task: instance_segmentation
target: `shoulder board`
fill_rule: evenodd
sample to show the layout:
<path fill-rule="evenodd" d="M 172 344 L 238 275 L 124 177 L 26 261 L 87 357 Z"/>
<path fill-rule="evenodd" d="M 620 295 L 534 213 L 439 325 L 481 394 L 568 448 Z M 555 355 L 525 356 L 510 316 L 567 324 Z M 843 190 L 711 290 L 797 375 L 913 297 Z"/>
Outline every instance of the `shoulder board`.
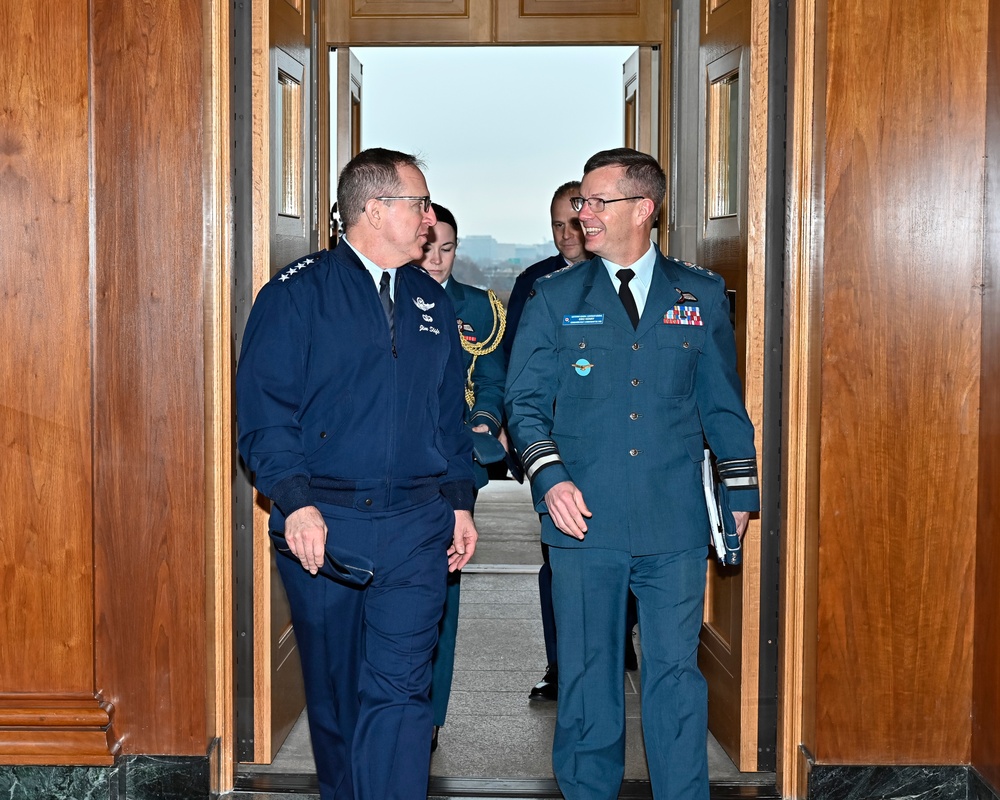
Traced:
<path fill-rule="evenodd" d="M 272 283 L 285 283 L 289 281 L 298 274 L 307 270 L 320 261 L 327 251 L 320 251 L 306 256 L 299 260 L 287 265 L 274 275 L 271 280 Z"/>
<path fill-rule="evenodd" d="M 568 265 L 540 277 L 535 281 L 546 281 L 560 274 L 571 270 L 579 264 L 585 262 L 578 262 L 575 264 Z"/>
<path fill-rule="evenodd" d="M 664 256 L 665 259 L 680 267 L 705 274 L 709 276 L 718 277 L 716 273 L 708 269 L 694 263 L 685 261 L 669 256 Z"/>

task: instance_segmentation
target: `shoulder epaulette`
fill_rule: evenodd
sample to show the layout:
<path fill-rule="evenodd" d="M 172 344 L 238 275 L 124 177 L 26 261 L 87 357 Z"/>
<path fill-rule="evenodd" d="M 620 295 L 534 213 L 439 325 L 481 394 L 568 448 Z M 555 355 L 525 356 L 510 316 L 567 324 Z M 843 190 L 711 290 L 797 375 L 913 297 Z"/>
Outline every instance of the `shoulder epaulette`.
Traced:
<path fill-rule="evenodd" d="M 552 272 L 539 277 L 535 282 L 548 280 L 560 274 L 571 270 L 583 262 L 579 262 L 567 265 Z"/>
<path fill-rule="evenodd" d="M 314 264 L 323 256 L 326 251 L 318 251 L 286 266 L 272 277 L 271 282 L 284 283 L 290 280 L 298 274 L 309 269 Z"/>
<path fill-rule="evenodd" d="M 698 272 L 706 274 L 709 276 L 718 277 L 718 274 L 706 268 L 694 263 L 682 260 L 669 256 L 663 256 L 669 261 L 678 266 Z"/>

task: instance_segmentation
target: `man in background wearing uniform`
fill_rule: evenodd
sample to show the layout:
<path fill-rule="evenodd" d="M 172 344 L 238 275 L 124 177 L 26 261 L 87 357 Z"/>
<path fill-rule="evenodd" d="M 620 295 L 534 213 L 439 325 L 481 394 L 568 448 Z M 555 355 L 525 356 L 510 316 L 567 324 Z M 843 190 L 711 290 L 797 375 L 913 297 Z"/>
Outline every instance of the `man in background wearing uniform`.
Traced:
<path fill-rule="evenodd" d="M 558 253 L 528 267 L 517 277 L 509 298 L 507 312 L 507 325 L 503 342 L 505 360 L 509 360 L 517 327 L 525 305 L 536 279 L 591 257 L 584 248 L 584 239 L 577 212 L 571 207 L 570 198 L 579 192 L 580 181 L 569 181 L 556 189 L 550 205 L 550 216 L 553 241 Z M 551 588 L 552 577 L 547 544 L 541 543 L 543 562 L 538 574 L 539 598 L 547 665 L 543 678 L 531 688 L 529 700 L 556 700 L 558 696 L 558 667 L 555 620 L 552 609 Z"/>
<path fill-rule="evenodd" d="M 588 250 L 599 257 L 539 280 L 524 310 L 509 365 L 506 401 L 510 432 L 531 484 L 553 570 L 553 601 L 558 633 L 559 703 L 553 746 L 553 770 L 567 800 L 607 800 L 617 797 L 624 772 L 625 738 L 624 690 L 621 672 L 625 611 L 629 589 L 637 596 L 642 643 L 642 721 L 653 796 L 673 800 L 707 800 L 707 687 L 696 663 L 703 608 L 709 526 L 701 479 L 704 440 L 716 455 L 741 537 L 751 511 L 759 509 L 753 429 L 744 406 L 736 366 L 735 343 L 723 281 L 712 272 L 663 256 L 649 240 L 665 194 L 665 175 L 653 157 L 625 148 L 600 152 L 587 161 L 579 197 L 574 198 Z"/>
<path fill-rule="evenodd" d="M 239 448 L 259 491 L 272 501 L 270 525 L 301 656 L 312 744 L 322 800 L 426 797 L 432 729 L 430 701 L 431 660 L 445 597 L 447 572 L 462 568 L 473 554 L 478 536 L 471 516 L 473 489 L 471 447 L 463 426 L 463 370 L 454 310 L 443 288 L 411 262 L 420 261 L 429 226 L 435 223 L 425 180 L 414 156 L 373 148 L 356 156 L 341 172 L 337 197 L 345 235 L 335 249 L 314 254 L 282 269 L 259 293 L 248 320 L 236 378 Z M 346 572 L 365 564 L 371 575 L 349 583 L 326 575 L 338 562 Z"/>

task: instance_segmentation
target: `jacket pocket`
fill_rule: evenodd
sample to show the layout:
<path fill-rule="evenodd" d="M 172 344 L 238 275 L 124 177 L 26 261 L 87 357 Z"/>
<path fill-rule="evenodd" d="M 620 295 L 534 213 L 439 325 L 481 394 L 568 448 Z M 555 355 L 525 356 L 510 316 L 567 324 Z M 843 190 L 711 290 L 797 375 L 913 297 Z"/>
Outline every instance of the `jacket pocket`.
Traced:
<path fill-rule="evenodd" d="M 352 411 L 352 397 L 349 391 L 345 390 L 337 394 L 332 401 L 328 410 L 321 419 L 303 428 L 303 449 L 306 457 L 311 457 L 330 442 L 343 426 L 345 420 L 349 419 Z"/>
<path fill-rule="evenodd" d="M 661 397 L 674 398 L 687 396 L 692 391 L 698 360 L 705 343 L 705 331 L 695 326 L 670 326 L 664 325 L 656 328 L 658 353 L 657 391 Z"/>
<path fill-rule="evenodd" d="M 613 391 L 614 373 L 612 356 L 613 332 L 600 326 L 567 326 L 560 329 L 558 357 L 558 374 L 563 393 L 571 397 L 585 399 L 601 399 L 609 397 Z"/>

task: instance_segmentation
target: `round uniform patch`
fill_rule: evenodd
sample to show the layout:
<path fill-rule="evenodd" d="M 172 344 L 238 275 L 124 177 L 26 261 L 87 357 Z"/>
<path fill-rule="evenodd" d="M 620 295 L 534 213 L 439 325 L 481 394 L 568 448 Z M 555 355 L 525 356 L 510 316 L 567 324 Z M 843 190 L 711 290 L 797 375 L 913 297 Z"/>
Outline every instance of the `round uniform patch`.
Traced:
<path fill-rule="evenodd" d="M 585 359 L 581 358 L 576 361 L 574 365 L 576 373 L 581 376 L 588 376 L 594 365 Z"/>

